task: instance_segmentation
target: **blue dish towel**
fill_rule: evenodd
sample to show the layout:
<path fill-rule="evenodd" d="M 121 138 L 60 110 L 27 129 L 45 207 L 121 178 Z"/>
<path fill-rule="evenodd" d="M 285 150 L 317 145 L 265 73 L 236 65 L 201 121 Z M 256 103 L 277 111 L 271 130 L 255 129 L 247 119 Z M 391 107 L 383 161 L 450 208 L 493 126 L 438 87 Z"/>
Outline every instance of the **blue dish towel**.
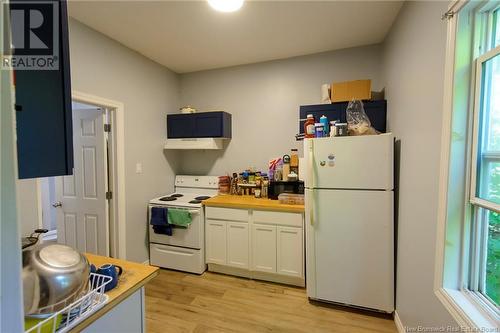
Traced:
<path fill-rule="evenodd" d="M 157 234 L 162 234 L 172 236 L 172 226 L 168 222 L 168 209 L 164 207 L 152 207 L 151 210 L 150 223 L 153 227 L 153 231 Z"/>

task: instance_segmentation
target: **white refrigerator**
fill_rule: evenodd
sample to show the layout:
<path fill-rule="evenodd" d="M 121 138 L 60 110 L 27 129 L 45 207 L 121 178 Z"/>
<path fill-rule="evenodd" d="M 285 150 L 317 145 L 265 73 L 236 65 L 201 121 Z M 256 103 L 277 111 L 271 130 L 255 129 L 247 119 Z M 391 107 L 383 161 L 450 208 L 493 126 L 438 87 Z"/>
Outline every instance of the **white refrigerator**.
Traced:
<path fill-rule="evenodd" d="M 308 139 L 304 140 L 305 188 L 305 200 L 307 273 L 306 277 L 308 298 L 391 313 L 394 309 L 394 211 L 393 174 L 394 139 L 391 133 L 377 135 Z"/>

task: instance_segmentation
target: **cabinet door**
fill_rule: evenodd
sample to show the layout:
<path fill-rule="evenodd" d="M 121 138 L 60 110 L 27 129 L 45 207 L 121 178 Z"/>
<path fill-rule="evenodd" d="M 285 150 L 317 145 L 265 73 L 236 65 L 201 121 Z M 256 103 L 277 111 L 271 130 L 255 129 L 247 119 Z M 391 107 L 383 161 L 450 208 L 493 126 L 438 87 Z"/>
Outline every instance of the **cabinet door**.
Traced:
<path fill-rule="evenodd" d="M 240 268 L 249 269 L 249 236 L 248 225 L 247 223 L 231 222 L 227 222 L 227 264 L 231 266 Z"/>
<path fill-rule="evenodd" d="M 252 226 L 252 270 L 272 273 L 276 273 L 276 226 L 262 225 L 256 224 Z"/>
<path fill-rule="evenodd" d="M 283 227 L 277 227 L 277 273 L 280 274 L 298 277 L 303 277 L 303 228 Z"/>
<path fill-rule="evenodd" d="M 226 222 L 222 221 L 207 220 L 206 225 L 206 262 L 209 263 L 222 264 L 226 264 L 227 255 L 226 248 Z"/>
<path fill-rule="evenodd" d="M 194 117 L 190 114 L 171 114 L 167 116 L 167 134 L 168 138 L 191 138 L 195 136 L 194 125 Z"/>
<path fill-rule="evenodd" d="M 50 41 L 59 45 L 48 45 L 49 50 L 58 50 L 58 69 L 48 68 L 29 70 L 15 70 L 16 123 L 18 174 L 20 179 L 67 175 L 71 175 L 73 171 L 73 142 L 70 69 L 68 35 L 68 18 L 66 8 L 66 1 L 51 2 L 59 7 L 59 26 L 56 26 L 58 39 Z M 21 10 L 27 10 L 26 3 L 11 2 L 11 10 L 18 10 L 17 6 L 21 6 Z M 42 17 L 40 30 L 46 32 L 54 27 L 46 26 Z M 43 15 L 48 14 L 44 8 L 38 6 L 35 1 L 33 8 L 37 11 L 41 10 Z M 14 49 L 14 54 L 23 56 L 25 49 Z M 50 54 L 40 53 L 52 58 Z"/>

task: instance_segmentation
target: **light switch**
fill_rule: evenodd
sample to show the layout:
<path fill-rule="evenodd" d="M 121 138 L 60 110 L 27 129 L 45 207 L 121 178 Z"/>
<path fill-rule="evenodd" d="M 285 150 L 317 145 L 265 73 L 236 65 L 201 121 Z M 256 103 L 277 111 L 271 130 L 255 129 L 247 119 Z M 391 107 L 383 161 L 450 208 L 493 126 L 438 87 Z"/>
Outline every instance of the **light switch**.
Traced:
<path fill-rule="evenodd" d="M 136 173 L 138 174 L 142 174 L 143 170 L 142 167 L 142 163 L 136 163 Z"/>

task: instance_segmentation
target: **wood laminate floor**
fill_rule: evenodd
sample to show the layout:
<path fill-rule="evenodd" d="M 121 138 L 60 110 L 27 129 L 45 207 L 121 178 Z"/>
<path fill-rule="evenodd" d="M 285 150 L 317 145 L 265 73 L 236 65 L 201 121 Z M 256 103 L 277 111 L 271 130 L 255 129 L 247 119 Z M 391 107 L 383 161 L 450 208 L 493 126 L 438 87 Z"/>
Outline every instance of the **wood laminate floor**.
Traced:
<path fill-rule="evenodd" d="M 147 332 L 153 333 L 160 332 L 327 332 L 347 332 L 351 333 L 376 332 L 397 332 L 392 319 L 383 318 L 345 310 L 341 308 L 310 303 L 307 298 L 305 289 L 207 272 L 200 276 L 162 269 L 159 275 L 146 286 L 146 310 Z"/>

